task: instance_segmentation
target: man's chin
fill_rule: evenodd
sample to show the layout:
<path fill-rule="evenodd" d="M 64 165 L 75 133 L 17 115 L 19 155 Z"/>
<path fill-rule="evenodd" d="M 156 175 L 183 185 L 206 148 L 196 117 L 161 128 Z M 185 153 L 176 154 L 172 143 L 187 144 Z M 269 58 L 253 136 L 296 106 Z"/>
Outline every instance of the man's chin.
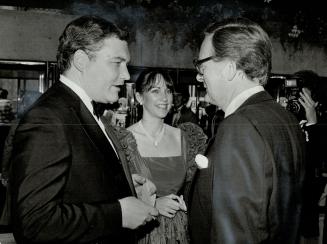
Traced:
<path fill-rule="evenodd" d="M 216 101 L 209 96 L 208 93 L 205 95 L 204 101 L 205 99 L 205 102 L 209 103 L 213 105 L 219 106 Z"/>
<path fill-rule="evenodd" d="M 118 95 L 112 96 L 112 95 L 108 97 L 107 96 L 106 103 L 111 104 L 112 104 L 118 101 L 119 97 Z"/>
<path fill-rule="evenodd" d="M 212 100 L 208 94 L 207 92 L 204 98 L 204 101 L 208 103 L 211 103 L 212 105 Z"/>

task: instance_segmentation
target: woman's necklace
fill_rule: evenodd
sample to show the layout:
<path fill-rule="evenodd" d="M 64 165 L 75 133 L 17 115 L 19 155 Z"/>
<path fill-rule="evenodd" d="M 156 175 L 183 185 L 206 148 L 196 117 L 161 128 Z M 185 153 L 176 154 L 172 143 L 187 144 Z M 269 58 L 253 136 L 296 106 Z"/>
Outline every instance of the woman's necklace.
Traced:
<path fill-rule="evenodd" d="M 163 125 L 160 132 L 156 134 L 158 134 L 158 135 L 154 137 L 149 134 L 145 129 L 143 125 L 142 120 L 139 121 L 139 126 L 148 139 L 153 143 L 155 147 L 157 147 L 163 136 L 165 131 L 165 126 L 163 123 Z"/>

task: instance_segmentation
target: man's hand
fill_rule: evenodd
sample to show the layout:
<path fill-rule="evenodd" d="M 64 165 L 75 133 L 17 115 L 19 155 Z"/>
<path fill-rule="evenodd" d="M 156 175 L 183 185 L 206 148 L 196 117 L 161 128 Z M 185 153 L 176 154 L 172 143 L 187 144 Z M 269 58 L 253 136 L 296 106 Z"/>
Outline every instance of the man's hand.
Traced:
<path fill-rule="evenodd" d="M 133 174 L 132 177 L 136 192 L 139 199 L 152 206 L 154 206 L 156 197 L 156 187 L 153 182 L 148 179 L 137 174 Z"/>
<path fill-rule="evenodd" d="M 307 124 L 316 124 L 317 122 L 317 117 L 316 108 L 318 104 L 318 102 L 313 101 L 311 96 L 311 92 L 307 88 L 303 88 L 302 91 L 301 93 L 300 91 L 300 97 L 299 101 L 304 108 L 306 113 Z"/>
<path fill-rule="evenodd" d="M 135 229 L 140 226 L 145 224 L 156 218 L 159 214 L 157 209 L 149 205 L 134 197 L 127 197 L 119 200 L 121 206 L 122 212 L 122 224 L 124 228 Z"/>
<path fill-rule="evenodd" d="M 134 186 L 136 189 L 136 191 L 138 187 L 144 185 L 145 183 L 148 184 L 148 188 L 149 192 L 151 195 L 155 194 L 157 189 L 156 188 L 156 187 L 153 182 L 146 178 L 137 174 L 132 174 L 132 177 Z"/>
<path fill-rule="evenodd" d="M 134 186 L 136 187 L 142 185 L 146 182 L 146 178 L 138 174 L 132 174 L 132 178 Z"/>

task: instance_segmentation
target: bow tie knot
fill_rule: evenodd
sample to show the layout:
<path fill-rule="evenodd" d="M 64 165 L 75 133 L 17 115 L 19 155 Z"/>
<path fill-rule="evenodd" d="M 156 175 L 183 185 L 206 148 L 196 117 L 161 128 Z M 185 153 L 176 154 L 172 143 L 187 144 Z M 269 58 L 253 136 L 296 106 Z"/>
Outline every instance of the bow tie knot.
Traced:
<path fill-rule="evenodd" d="M 104 112 L 107 108 L 107 104 L 93 101 L 90 103 L 92 103 L 93 109 L 93 114 L 99 119 L 104 113 Z"/>

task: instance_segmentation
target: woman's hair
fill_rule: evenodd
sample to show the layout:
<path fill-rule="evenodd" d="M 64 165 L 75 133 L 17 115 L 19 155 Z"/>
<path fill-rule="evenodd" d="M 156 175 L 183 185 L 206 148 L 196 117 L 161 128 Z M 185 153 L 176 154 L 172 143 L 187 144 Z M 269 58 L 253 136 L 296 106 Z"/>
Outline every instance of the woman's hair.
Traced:
<path fill-rule="evenodd" d="M 114 24 L 102 18 L 97 16 L 83 16 L 74 20 L 68 24 L 59 39 L 59 44 L 57 52 L 57 60 L 59 69 L 61 73 L 65 72 L 66 70 L 70 68 L 70 64 L 72 55 L 78 50 L 82 50 L 86 52 L 92 58 L 92 53 L 98 50 L 102 47 L 104 39 L 111 37 L 116 37 L 121 40 L 127 41 L 129 36 L 127 31 L 121 29 Z"/>
<path fill-rule="evenodd" d="M 136 92 L 143 94 L 143 93 L 148 91 L 152 88 L 157 84 L 158 84 L 159 79 L 157 78 L 162 77 L 164 81 L 168 89 L 169 88 L 173 93 L 174 89 L 174 88 L 172 79 L 168 73 L 162 70 L 152 69 L 149 69 L 142 71 L 135 83 Z"/>
<path fill-rule="evenodd" d="M 236 62 L 237 68 L 245 73 L 250 80 L 258 80 L 262 85 L 266 83 L 271 69 L 271 52 L 272 46 L 269 38 L 266 32 L 256 23 L 244 18 L 230 18 L 223 21 L 210 24 L 205 30 L 205 34 L 213 34 L 212 43 L 214 50 L 214 55 L 219 59 L 229 58 Z"/>

